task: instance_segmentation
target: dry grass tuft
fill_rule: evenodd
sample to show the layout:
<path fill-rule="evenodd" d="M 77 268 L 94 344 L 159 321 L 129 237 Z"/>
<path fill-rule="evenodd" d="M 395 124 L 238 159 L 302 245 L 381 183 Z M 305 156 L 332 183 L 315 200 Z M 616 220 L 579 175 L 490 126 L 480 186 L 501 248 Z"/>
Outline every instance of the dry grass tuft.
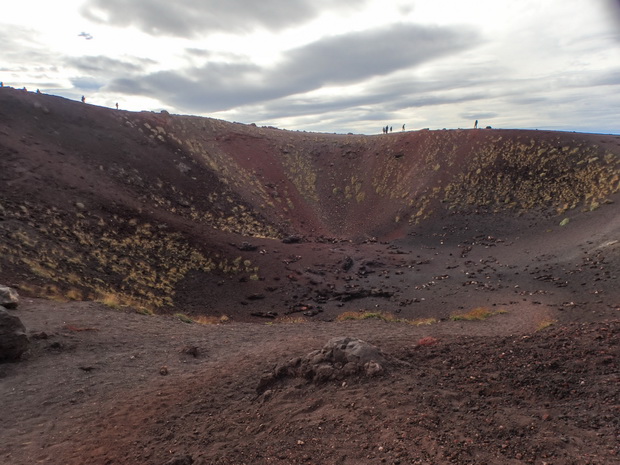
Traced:
<path fill-rule="evenodd" d="M 152 316 L 156 314 L 151 309 L 144 307 L 139 307 L 137 308 L 136 309 L 136 313 L 143 315 Z"/>
<path fill-rule="evenodd" d="M 188 324 L 193 324 L 194 322 L 194 320 L 188 316 L 182 313 L 176 313 L 175 312 L 174 317 L 179 319 L 181 321 Z"/>
<path fill-rule="evenodd" d="M 508 312 L 502 309 L 493 311 L 486 307 L 477 307 L 465 313 L 456 313 L 451 315 L 450 319 L 454 321 L 481 321 L 487 319 L 491 317 L 500 314 L 504 314 Z"/>
<path fill-rule="evenodd" d="M 557 323 L 557 320 L 548 318 L 549 319 L 544 319 L 540 321 L 536 329 L 536 331 L 540 331 L 552 326 Z"/>
<path fill-rule="evenodd" d="M 96 301 L 105 305 L 112 308 L 119 308 L 121 305 L 121 301 L 117 294 L 111 293 L 104 293 L 99 296 L 96 300 Z"/>
<path fill-rule="evenodd" d="M 219 317 L 215 316 L 208 316 L 202 315 L 193 318 L 193 322 L 204 325 L 211 325 L 224 324 L 230 322 L 230 318 L 225 315 Z"/>
<path fill-rule="evenodd" d="M 337 316 L 336 321 L 359 320 L 376 319 L 388 322 L 399 322 L 404 320 L 399 319 L 390 313 L 382 312 L 378 312 L 360 311 L 356 312 L 352 311 L 347 311 Z"/>
<path fill-rule="evenodd" d="M 306 323 L 309 321 L 307 319 L 301 316 L 284 315 L 286 316 L 278 317 L 271 323 L 278 324 L 301 324 Z"/>
<path fill-rule="evenodd" d="M 407 323 L 412 325 L 417 326 L 431 325 L 437 323 L 438 320 L 435 318 L 422 318 L 424 319 L 408 320 L 403 320 Z"/>
<path fill-rule="evenodd" d="M 347 311 L 337 316 L 336 321 L 363 320 L 375 319 L 392 323 L 403 323 L 416 326 L 429 325 L 433 324 L 438 321 L 434 318 L 428 318 L 412 320 L 397 317 L 393 314 L 388 312 L 352 311 Z"/>

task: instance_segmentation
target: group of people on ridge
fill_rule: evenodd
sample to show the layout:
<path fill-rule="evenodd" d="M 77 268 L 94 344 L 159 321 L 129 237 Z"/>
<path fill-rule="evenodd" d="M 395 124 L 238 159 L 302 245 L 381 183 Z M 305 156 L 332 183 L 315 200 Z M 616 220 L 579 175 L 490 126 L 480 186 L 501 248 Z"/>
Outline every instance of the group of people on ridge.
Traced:
<path fill-rule="evenodd" d="M 382 132 L 385 134 L 389 134 L 388 133 L 393 131 L 393 127 L 388 125 L 382 128 Z M 402 127 L 402 131 L 405 131 L 405 124 L 403 124 Z"/>

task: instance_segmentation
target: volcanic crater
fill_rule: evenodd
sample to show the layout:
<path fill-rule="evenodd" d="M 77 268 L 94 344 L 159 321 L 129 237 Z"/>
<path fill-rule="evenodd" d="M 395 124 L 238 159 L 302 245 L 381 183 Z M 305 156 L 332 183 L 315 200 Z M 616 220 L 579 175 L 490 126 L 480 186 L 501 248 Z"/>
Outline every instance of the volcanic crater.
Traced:
<path fill-rule="evenodd" d="M 9 88 L 0 88 L 0 283 L 18 290 L 22 304 L 10 311 L 21 318 L 31 338 L 31 349 L 20 363 L 0 365 L 0 385 L 5 401 L 0 418 L 0 456 L 9 463 L 352 463 L 613 463 L 618 453 L 618 330 L 620 254 L 620 136 L 534 130 L 480 129 L 426 130 L 370 135 L 309 133 L 158 112 L 126 112 Z M 326 376 L 317 384 L 300 377 L 274 377 L 267 389 L 259 381 L 280 364 L 320 349 L 331 337 L 358 337 L 387 353 L 395 365 L 376 376 Z M 329 374 L 342 369 L 331 362 Z"/>

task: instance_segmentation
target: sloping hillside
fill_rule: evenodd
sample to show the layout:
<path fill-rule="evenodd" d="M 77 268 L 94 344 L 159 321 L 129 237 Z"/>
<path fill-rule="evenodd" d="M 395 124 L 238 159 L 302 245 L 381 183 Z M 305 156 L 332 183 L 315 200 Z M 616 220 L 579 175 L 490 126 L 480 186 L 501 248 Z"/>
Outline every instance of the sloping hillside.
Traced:
<path fill-rule="evenodd" d="M 504 266 L 528 266 L 532 257 L 523 260 L 523 247 L 555 248 L 560 233 L 564 251 L 587 245 L 587 239 L 600 234 L 601 244 L 618 233 L 617 193 L 620 188 L 620 137 L 539 131 L 485 130 L 416 131 L 372 136 L 318 134 L 259 127 L 210 119 L 148 112 L 134 113 L 101 108 L 57 97 L 4 88 L 0 92 L 0 281 L 17 286 L 23 293 L 65 299 L 99 299 L 115 305 L 128 303 L 160 311 L 176 308 L 195 314 L 225 314 L 247 319 L 253 314 L 304 312 L 333 316 L 342 311 L 371 306 L 420 314 L 411 307 L 423 286 L 445 274 L 446 266 L 460 270 L 461 284 L 467 281 L 467 255 L 488 246 L 478 235 L 517 244 L 506 254 Z M 565 218 L 572 221 L 572 230 L 558 226 Z M 436 245 L 453 247 L 439 252 L 429 252 Z M 428 264 L 428 274 L 418 272 Z M 570 260 L 583 260 L 579 253 Z"/>

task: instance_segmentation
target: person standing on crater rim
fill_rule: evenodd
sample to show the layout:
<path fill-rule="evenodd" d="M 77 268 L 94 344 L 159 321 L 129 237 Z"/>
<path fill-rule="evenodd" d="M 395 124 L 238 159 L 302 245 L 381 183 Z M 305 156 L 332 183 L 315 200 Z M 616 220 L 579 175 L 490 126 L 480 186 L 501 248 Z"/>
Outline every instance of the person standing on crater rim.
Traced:
<path fill-rule="evenodd" d="M 478 120 L 475 120 L 474 130 L 475 129 L 479 128 L 478 127 Z"/>
<path fill-rule="evenodd" d="M 82 96 L 81 98 L 81 102 L 84 103 L 85 103 L 85 96 Z"/>

